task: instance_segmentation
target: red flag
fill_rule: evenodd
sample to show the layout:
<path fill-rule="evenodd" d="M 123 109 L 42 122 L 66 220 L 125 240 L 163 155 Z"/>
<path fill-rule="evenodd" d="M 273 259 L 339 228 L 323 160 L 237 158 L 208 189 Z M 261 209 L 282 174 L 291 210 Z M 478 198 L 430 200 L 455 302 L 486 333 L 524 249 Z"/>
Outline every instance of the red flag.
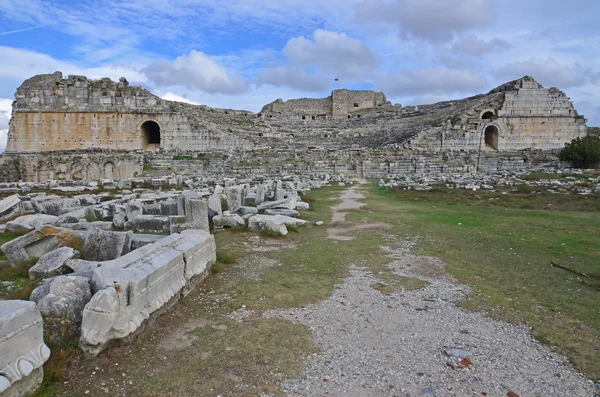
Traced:
<path fill-rule="evenodd" d="M 335 78 L 334 81 L 338 81 L 339 83 L 339 78 Z"/>

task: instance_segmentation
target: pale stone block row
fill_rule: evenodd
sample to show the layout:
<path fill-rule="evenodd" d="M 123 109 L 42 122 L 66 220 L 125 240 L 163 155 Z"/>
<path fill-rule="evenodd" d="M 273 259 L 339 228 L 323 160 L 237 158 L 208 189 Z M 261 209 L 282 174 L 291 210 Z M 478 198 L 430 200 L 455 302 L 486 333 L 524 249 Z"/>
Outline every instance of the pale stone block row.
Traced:
<path fill-rule="evenodd" d="M 43 370 L 42 366 L 48 359 L 50 355 L 50 350 L 45 344 L 43 338 L 43 330 L 41 314 L 34 302 L 12 300 L 14 301 L 0 301 L 0 392 L 2 396 L 23 396 L 28 392 L 36 388 L 41 384 L 43 377 Z"/>
<path fill-rule="evenodd" d="M 189 231 L 184 234 L 173 234 L 155 243 L 147 245 L 112 261 L 102 263 L 94 270 L 92 281 L 95 293 L 84 309 L 80 343 L 82 349 L 91 354 L 97 354 L 115 340 L 123 339 L 137 331 L 140 327 L 153 313 L 179 298 L 186 285 L 196 276 L 206 275 L 209 268 L 216 259 L 214 237 L 205 231 Z"/>

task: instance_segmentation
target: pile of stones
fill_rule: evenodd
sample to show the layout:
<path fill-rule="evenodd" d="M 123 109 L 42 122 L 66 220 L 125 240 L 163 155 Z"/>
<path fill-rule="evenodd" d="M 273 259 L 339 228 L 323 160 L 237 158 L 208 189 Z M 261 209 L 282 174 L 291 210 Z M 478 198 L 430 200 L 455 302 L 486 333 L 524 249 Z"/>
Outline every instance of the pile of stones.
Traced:
<path fill-rule="evenodd" d="M 600 194 L 600 177 L 589 177 L 563 176 L 557 173 L 555 178 L 532 180 L 526 176 L 530 173 L 519 173 L 506 171 L 492 174 L 456 174 L 452 173 L 422 176 L 413 175 L 393 176 L 386 180 L 380 179 L 379 187 L 393 188 L 403 190 L 428 191 L 437 186 L 444 186 L 451 189 L 484 190 L 494 190 L 500 187 L 516 187 L 522 185 L 526 185 L 534 187 L 541 192 L 588 195 L 593 194 Z M 577 173 L 570 171 L 568 175 Z"/>
<path fill-rule="evenodd" d="M 216 246 L 211 230 L 234 227 L 247 227 L 252 230 L 286 235 L 290 226 L 302 226 L 307 222 L 299 218 L 300 212 L 311 207 L 300 197 L 312 189 L 335 183 L 351 183 L 345 177 L 324 175 L 313 179 L 295 177 L 247 180 L 231 178 L 221 180 L 162 178 L 144 184 L 155 188 L 136 188 L 134 180 L 71 183 L 21 184 L 0 187 L 14 193 L 0 200 L 0 232 L 19 236 L 0 247 L 9 265 L 19 266 L 25 263 L 36 263 L 29 268 L 30 279 L 42 281 L 30 296 L 30 301 L 0 301 L 0 341 L 5 353 L 0 359 L 0 392 L 29 391 L 39 386 L 42 378 L 42 366 L 51 353 L 43 340 L 52 346 L 79 340 L 79 347 L 89 355 L 96 355 L 117 341 L 129 341 L 146 326 L 148 319 L 167 310 L 207 275 L 216 259 Z"/>

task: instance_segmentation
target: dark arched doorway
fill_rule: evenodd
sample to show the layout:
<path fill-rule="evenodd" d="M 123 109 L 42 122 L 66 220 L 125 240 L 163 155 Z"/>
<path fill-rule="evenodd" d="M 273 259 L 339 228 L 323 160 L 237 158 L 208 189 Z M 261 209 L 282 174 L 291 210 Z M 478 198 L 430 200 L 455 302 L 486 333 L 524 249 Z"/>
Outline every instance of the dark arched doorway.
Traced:
<path fill-rule="evenodd" d="M 498 149 L 498 138 L 499 132 L 497 127 L 493 125 L 489 125 L 491 126 L 486 127 L 484 134 L 485 138 L 485 143 L 487 148 L 492 149 L 497 151 Z"/>
<path fill-rule="evenodd" d="M 160 126 L 156 122 L 152 121 L 146 121 L 141 126 L 143 141 L 143 149 L 148 151 L 152 151 L 156 150 L 160 148 L 161 140 Z"/>
<path fill-rule="evenodd" d="M 482 116 L 482 119 L 487 120 L 491 119 L 495 116 L 494 112 L 490 111 L 486 111 Z"/>

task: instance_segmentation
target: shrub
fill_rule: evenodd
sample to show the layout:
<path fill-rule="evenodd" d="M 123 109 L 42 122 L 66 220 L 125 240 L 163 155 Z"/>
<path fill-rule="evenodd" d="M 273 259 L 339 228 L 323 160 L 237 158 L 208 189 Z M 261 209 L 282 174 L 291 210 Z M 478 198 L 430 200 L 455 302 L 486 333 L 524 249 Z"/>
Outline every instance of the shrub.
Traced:
<path fill-rule="evenodd" d="M 600 137 L 588 135 L 582 138 L 577 138 L 566 144 L 564 148 L 559 153 L 560 160 L 570 162 L 575 168 L 596 168 L 600 162 Z"/>

